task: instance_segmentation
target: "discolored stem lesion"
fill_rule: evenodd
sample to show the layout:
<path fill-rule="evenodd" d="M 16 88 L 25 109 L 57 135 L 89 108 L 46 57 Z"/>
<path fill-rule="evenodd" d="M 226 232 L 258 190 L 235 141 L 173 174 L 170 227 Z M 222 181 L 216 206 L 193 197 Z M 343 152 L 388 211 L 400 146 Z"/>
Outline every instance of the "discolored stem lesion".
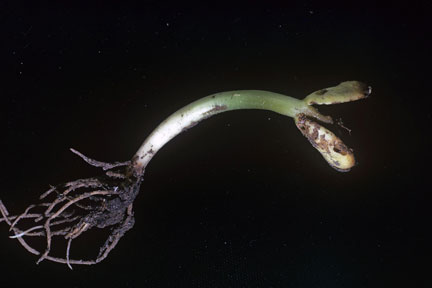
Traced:
<path fill-rule="evenodd" d="M 105 172 L 103 176 L 77 180 L 54 186 L 40 196 L 39 203 L 30 205 L 20 214 L 11 216 L 0 199 L 0 222 L 7 222 L 13 235 L 9 237 L 17 239 L 28 252 L 39 256 L 37 263 L 46 260 L 67 264 L 71 269 L 73 264 L 92 265 L 104 260 L 126 232 L 134 226 L 133 203 L 139 192 L 145 169 L 152 158 L 167 142 L 180 133 L 194 126 L 203 120 L 222 112 L 241 109 L 259 109 L 272 111 L 293 118 L 300 131 L 321 154 L 331 167 L 343 172 L 349 171 L 355 163 L 352 150 L 330 131 L 317 122 L 333 123 L 332 117 L 320 114 L 312 105 L 327 105 L 353 101 L 367 97 L 371 92 L 371 88 L 357 81 L 346 81 L 334 87 L 322 89 L 311 94 L 302 100 L 272 92 L 255 90 L 245 90 L 231 91 L 213 94 L 193 102 L 174 113 L 159 125 L 146 139 L 130 161 L 110 163 L 94 160 L 73 149 L 70 150 L 90 165 L 100 168 Z M 110 234 L 104 244 L 100 247 L 99 252 L 92 260 L 80 260 L 69 258 L 73 241 L 93 228 L 110 229 Z M 64 257 L 56 257 L 51 255 L 54 237 L 63 237 L 66 241 L 66 249 Z M 38 236 L 45 239 L 44 247 L 37 249 L 27 243 L 25 238 L 37 238 Z"/>

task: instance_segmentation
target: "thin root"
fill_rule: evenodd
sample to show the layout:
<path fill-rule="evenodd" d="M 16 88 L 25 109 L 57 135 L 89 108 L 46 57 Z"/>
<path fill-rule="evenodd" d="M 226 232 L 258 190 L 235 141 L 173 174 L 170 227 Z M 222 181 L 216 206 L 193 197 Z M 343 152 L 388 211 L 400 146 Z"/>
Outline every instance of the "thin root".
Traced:
<path fill-rule="evenodd" d="M 97 167 L 101 167 L 104 171 L 107 170 L 117 167 L 122 166 L 126 166 L 130 164 L 130 161 L 120 162 L 110 163 L 98 161 L 90 158 L 84 155 L 78 151 L 72 148 L 70 148 L 70 151 L 82 158 L 84 161 L 93 166 Z"/>

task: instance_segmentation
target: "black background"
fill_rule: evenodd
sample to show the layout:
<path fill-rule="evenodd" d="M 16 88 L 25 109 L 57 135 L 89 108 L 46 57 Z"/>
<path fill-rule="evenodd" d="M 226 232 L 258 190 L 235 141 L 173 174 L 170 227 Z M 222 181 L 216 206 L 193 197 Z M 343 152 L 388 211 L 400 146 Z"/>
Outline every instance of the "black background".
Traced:
<path fill-rule="evenodd" d="M 7 225 L 0 225 L 0 282 L 2 287 L 360 287 L 431 287 L 431 280 L 426 274 L 431 267 L 426 252 L 430 225 L 429 202 L 425 199 L 431 188 L 425 186 L 429 160 L 428 123 L 431 117 L 427 103 L 430 87 L 429 52 L 431 48 L 428 14 L 432 5 L 410 2 L 405 5 L 349 4 L 316 4 L 309 1 L 290 4 L 285 1 L 176 4 L 161 1 L 115 4 L 105 1 L 77 4 L 25 1 L 1 1 L 0 5 L 2 148 L 1 198 L 11 213 L 19 213 L 51 184 L 101 174 L 99 170 L 89 167 L 67 149 L 73 147 L 96 160 L 113 161 L 129 159 L 152 129 L 171 113 L 196 99 L 216 92 L 240 89 L 263 89 L 301 98 L 312 92 L 348 80 L 364 81 L 373 87 L 373 94 L 368 100 L 319 108 L 321 112 L 343 119 L 351 134 L 336 126 L 328 127 L 354 149 L 358 165 L 347 174 L 332 170 L 298 131 L 291 119 L 265 111 L 235 111 L 215 116 L 174 139 L 156 155 L 147 169 L 141 191 L 135 203 L 136 223 L 106 260 L 95 266 L 75 266 L 72 272 L 66 266 L 45 261 L 36 266 L 37 257 L 28 253 L 14 240 L 8 238 Z M 98 247 L 88 247 L 93 239 L 82 239 L 73 244 L 72 253 L 97 253 Z"/>

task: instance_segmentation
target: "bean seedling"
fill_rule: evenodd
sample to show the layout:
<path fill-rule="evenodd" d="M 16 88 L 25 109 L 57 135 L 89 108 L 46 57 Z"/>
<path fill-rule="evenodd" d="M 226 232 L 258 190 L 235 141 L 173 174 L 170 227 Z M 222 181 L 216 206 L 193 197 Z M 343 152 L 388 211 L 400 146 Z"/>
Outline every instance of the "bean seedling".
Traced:
<path fill-rule="evenodd" d="M 293 118 L 298 129 L 321 154 L 331 167 L 341 172 L 348 172 L 355 164 L 353 152 L 334 134 L 316 121 L 330 124 L 334 122 L 331 117 L 322 115 L 311 105 L 327 105 L 348 102 L 366 98 L 371 92 L 371 88 L 358 81 L 346 81 L 336 86 L 319 90 L 301 100 L 273 92 L 254 90 L 243 90 L 218 93 L 202 98 L 178 110 L 161 123 L 146 139 L 130 161 L 109 163 L 94 160 L 73 149 L 70 150 L 92 166 L 101 168 L 106 173 L 101 176 L 77 180 L 54 186 L 40 196 L 39 202 L 31 205 L 20 214 L 11 216 L 0 199 L 1 222 L 7 222 L 13 235 L 9 237 L 16 239 L 29 252 L 39 256 L 37 263 L 46 260 L 67 264 L 71 270 L 73 264 L 95 265 L 106 258 L 126 232 L 134 226 L 133 203 L 140 190 L 146 166 L 158 151 L 175 136 L 214 115 L 228 111 L 242 109 L 254 109 L 269 110 Z M 78 260 L 70 258 L 71 242 L 92 228 L 110 229 L 110 234 L 93 260 Z M 51 255 L 54 239 L 64 237 L 66 244 L 66 250 L 64 258 Z M 42 237 L 46 243 L 42 249 L 37 250 L 26 242 L 26 237 Z"/>

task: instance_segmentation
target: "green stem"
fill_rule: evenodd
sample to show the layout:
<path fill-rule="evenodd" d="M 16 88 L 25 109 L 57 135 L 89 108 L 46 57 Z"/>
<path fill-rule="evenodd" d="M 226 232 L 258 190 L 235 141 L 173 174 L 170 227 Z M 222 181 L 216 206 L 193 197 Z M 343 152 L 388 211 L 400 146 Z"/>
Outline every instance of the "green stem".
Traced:
<path fill-rule="evenodd" d="M 329 118 L 323 117 L 314 109 L 301 100 L 280 94 L 266 91 L 254 90 L 241 90 L 237 91 L 230 91 L 213 94 L 195 101 L 175 112 L 160 124 L 146 139 L 136 153 L 134 159 L 134 167 L 143 171 L 154 155 L 168 142 L 178 134 L 194 126 L 201 121 L 219 113 L 233 110 L 244 109 L 254 109 L 269 110 L 286 116 L 293 117 L 297 114 L 302 113 L 309 115 L 316 118 L 320 117 L 322 121 L 329 122 Z"/>
<path fill-rule="evenodd" d="M 304 117 L 313 118 L 326 123 L 332 123 L 332 117 L 321 115 L 311 104 L 329 104 L 346 102 L 364 98 L 368 92 L 364 91 L 365 85 L 356 81 L 343 82 L 337 86 L 320 90 L 311 94 L 302 100 L 276 93 L 257 90 L 242 90 L 217 93 L 200 99 L 182 108 L 171 115 L 158 126 L 145 140 L 132 159 L 133 173 L 141 178 L 146 167 L 155 154 L 168 142 L 177 135 L 197 124 L 201 121 L 219 113 L 229 111 L 241 109 L 259 109 L 272 111 L 295 119 L 297 126 L 313 145 L 333 167 L 341 171 L 348 171 L 350 167 L 338 166 L 340 159 L 336 159 L 334 154 L 329 154 L 327 146 L 334 144 L 335 140 L 341 141 L 329 131 L 315 123 L 305 121 Z M 314 129 L 318 129 L 323 136 L 322 141 L 314 139 Z M 352 156 L 349 162 L 355 161 Z M 304 119 L 299 122 L 300 116 Z M 336 154 L 340 154 L 337 150 Z"/>

